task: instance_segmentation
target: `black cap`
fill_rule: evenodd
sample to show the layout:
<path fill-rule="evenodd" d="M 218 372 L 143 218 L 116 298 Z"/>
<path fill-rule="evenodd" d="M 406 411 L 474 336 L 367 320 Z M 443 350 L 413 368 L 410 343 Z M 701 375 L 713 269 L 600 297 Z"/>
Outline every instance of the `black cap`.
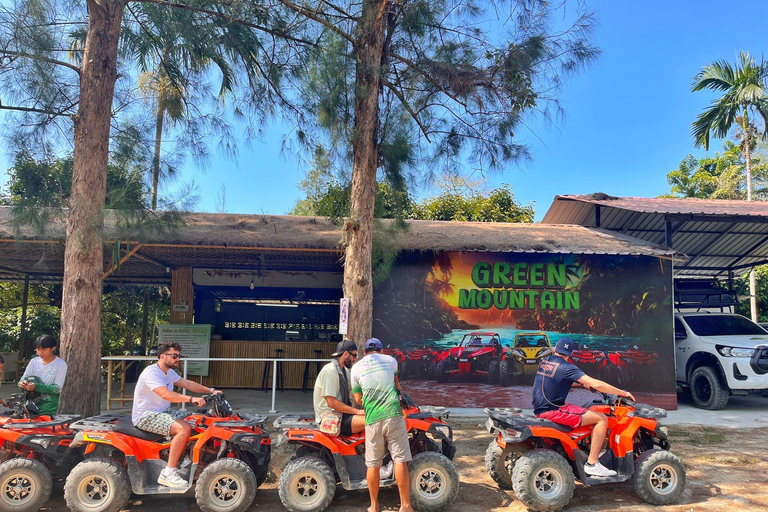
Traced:
<path fill-rule="evenodd" d="M 349 340 L 343 340 L 337 344 L 336 352 L 331 355 L 333 357 L 337 357 L 341 356 L 345 352 L 357 351 L 357 346 L 353 341 Z"/>

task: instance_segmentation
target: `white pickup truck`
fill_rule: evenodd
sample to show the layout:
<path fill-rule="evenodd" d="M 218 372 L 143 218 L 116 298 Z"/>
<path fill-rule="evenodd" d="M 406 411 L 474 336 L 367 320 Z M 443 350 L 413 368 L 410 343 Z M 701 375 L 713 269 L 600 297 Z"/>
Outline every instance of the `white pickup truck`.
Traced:
<path fill-rule="evenodd" d="M 768 331 L 740 315 L 725 313 L 675 313 L 674 317 L 676 357 L 676 381 L 684 389 L 690 391 L 695 404 L 702 409 L 716 410 L 724 408 L 731 394 L 737 395 L 756 394 L 768 396 Z"/>

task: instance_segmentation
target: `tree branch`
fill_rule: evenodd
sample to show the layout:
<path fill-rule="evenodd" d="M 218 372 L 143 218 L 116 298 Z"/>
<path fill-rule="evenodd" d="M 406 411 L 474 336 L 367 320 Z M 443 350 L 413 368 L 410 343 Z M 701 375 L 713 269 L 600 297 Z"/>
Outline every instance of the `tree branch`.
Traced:
<path fill-rule="evenodd" d="M 0 102 L 0 110 L 8 110 L 24 112 L 44 114 L 56 117 L 57 116 L 67 116 L 72 114 L 69 112 L 65 112 L 61 111 L 59 112 L 29 107 L 13 106 L 2 105 Z"/>
<path fill-rule="evenodd" d="M 288 0 L 277 0 L 290 9 L 319 23 L 338 35 L 352 44 L 353 47 L 356 47 L 356 40 L 351 36 L 336 26 L 326 20 L 324 20 L 315 13 L 294 4 Z"/>
<path fill-rule="evenodd" d="M 76 66 L 69 63 L 45 57 L 39 55 L 29 54 L 22 52 L 16 52 L 8 50 L 0 50 L 0 55 L 6 55 L 14 57 L 31 58 L 29 59 L 37 60 L 50 63 L 68 68 L 76 72 L 79 76 L 81 71 L 79 67 Z"/>
<path fill-rule="evenodd" d="M 400 91 L 391 83 L 383 77 L 379 80 L 399 99 L 401 103 L 414 120 L 419 127 L 427 142 L 431 143 L 430 137 L 426 128 L 422 123 L 417 114 L 413 110 L 410 105 Z"/>

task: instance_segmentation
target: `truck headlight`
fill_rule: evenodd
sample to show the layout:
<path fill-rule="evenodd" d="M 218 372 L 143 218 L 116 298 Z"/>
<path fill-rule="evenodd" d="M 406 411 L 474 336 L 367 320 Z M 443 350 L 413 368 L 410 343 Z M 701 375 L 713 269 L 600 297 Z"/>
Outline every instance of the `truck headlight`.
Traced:
<path fill-rule="evenodd" d="M 721 355 L 727 357 L 745 357 L 749 358 L 753 356 L 755 352 L 755 349 L 742 348 L 734 347 L 722 346 L 718 345 L 716 348 Z"/>

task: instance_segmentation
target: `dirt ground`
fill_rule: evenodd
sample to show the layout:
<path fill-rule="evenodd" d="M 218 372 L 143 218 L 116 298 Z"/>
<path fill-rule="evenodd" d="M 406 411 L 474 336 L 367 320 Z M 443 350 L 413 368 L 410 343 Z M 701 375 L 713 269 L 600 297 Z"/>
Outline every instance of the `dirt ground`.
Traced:
<path fill-rule="evenodd" d="M 768 440 L 768 429 L 733 430 L 694 426 L 670 426 L 671 450 L 681 457 L 687 469 L 688 486 L 678 503 L 663 507 L 652 507 L 639 500 L 630 483 L 590 487 L 579 484 L 569 505 L 565 510 L 576 512 L 619 509 L 623 512 L 649 511 L 670 512 L 729 512 L 733 510 L 761 512 L 768 510 L 768 488 L 765 484 L 768 471 L 768 460 L 764 455 Z M 515 499 L 514 492 L 500 490 L 487 474 L 484 465 L 484 452 L 492 437 L 480 427 L 480 419 L 449 421 L 454 426 L 457 449 L 455 461 L 461 478 L 461 491 L 448 512 L 482 512 L 492 510 L 522 512 L 526 509 Z M 185 512 L 198 509 L 192 491 L 182 496 L 172 497 L 132 497 L 126 510 L 143 511 Z M 329 510 L 341 512 L 364 511 L 369 504 L 366 491 L 346 492 L 340 486 Z M 285 511 L 280 502 L 275 481 L 270 480 L 259 489 L 252 511 Z M 54 512 L 67 511 L 62 495 L 62 484 L 56 484 L 52 498 L 43 510 Z M 396 488 L 388 488 L 381 491 L 381 502 L 384 509 L 389 511 L 396 510 L 399 505 Z M 286 453 L 275 453 L 276 467 L 285 459 Z"/>

